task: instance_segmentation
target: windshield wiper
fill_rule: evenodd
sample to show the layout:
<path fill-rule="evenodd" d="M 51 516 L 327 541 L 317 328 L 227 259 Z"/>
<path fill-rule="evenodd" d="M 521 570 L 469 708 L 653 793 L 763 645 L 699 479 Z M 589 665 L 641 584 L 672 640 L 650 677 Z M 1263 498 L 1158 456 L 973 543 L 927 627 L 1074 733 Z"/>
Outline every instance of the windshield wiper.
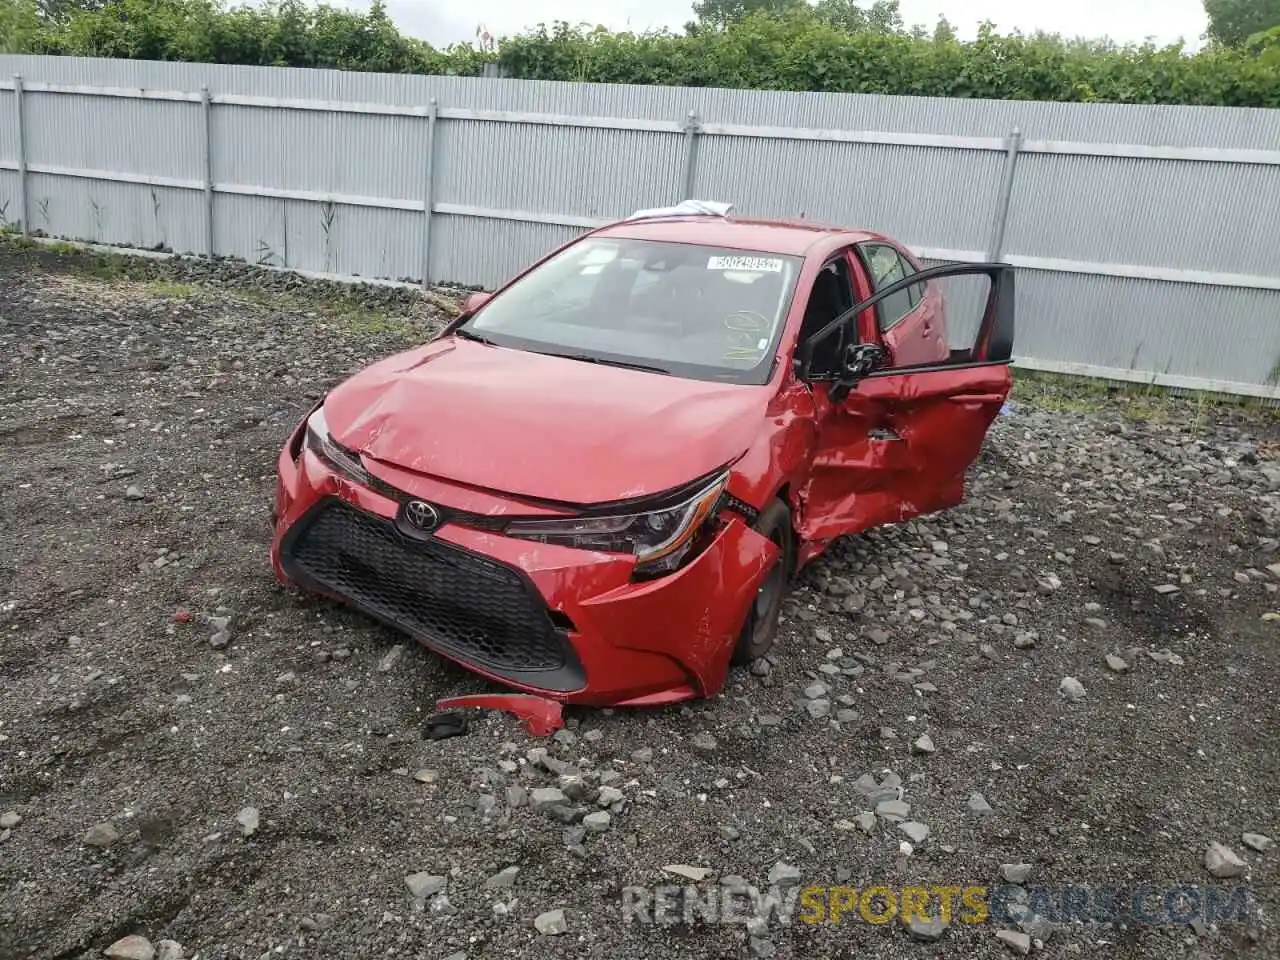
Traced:
<path fill-rule="evenodd" d="M 454 330 L 452 335 L 468 340 L 489 345 L 495 345 L 493 341 L 464 327 L 459 327 Z"/>
<path fill-rule="evenodd" d="M 584 354 L 574 354 L 534 351 L 546 356 L 553 356 L 583 362 L 624 368 L 670 375 L 671 371 L 662 367 L 629 361 L 610 359 Z"/>

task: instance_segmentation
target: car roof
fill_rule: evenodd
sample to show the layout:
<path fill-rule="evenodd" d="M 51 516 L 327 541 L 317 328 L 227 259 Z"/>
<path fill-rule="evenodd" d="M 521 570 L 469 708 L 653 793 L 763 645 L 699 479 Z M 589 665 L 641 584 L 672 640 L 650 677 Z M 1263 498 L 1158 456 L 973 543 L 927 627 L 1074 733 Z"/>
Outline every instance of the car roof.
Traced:
<path fill-rule="evenodd" d="M 684 243 L 787 255 L 803 255 L 812 247 L 824 240 L 837 237 L 849 244 L 881 238 L 876 234 L 805 220 L 746 219 L 703 215 L 684 215 L 620 221 L 599 229 L 594 235 L 666 242 Z"/>

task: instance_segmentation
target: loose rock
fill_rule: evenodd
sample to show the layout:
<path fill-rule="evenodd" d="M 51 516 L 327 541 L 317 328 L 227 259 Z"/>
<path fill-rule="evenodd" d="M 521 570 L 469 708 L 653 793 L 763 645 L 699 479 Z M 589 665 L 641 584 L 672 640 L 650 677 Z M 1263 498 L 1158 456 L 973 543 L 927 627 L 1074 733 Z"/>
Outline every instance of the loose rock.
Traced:
<path fill-rule="evenodd" d="M 1274 844 L 1273 840 L 1268 836 L 1256 833 L 1246 833 L 1242 834 L 1242 841 L 1244 845 L 1257 852 L 1264 853 L 1270 850 Z"/>
<path fill-rule="evenodd" d="M 830 714 L 831 706 L 831 702 L 826 699 L 814 699 L 806 701 L 806 710 L 810 717 L 817 719 L 824 718 Z"/>
<path fill-rule="evenodd" d="M 403 654 L 405 650 L 405 646 L 401 644 L 396 644 L 382 657 L 378 665 L 378 671 L 382 673 L 386 673 L 390 672 Z"/>
<path fill-rule="evenodd" d="M 876 815 L 891 822 L 902 821 L 909 816 L 911 807 L 907 802 L 900 800 L 886 800 L 877 804 L 875 811 Z"/>
<path fill-rule="evenodd" d="M 916 821 L 906 821 L 898 823 L 898 829 L 906 835 L 917 846 L 923 842 L 930 834 L 930 829 L 926 824 Z"/>
<path fill-rule="evenodd" d="M 928 920 L 924 920 L 917 916 L 913 916 L 906 924 L 907 931 L 911 938 L 923 942 L 936 942 L 942 938 L 948 927 L 939 916 L 935 916 Z"/>
<path fill-rule="evenodd" d="M 1240 877 L 1245 873 L 1248 865 L 1226 846 L 1213 841 L 1209 846 L 1204 857 L 1205 868 L 1214 876 L 1221 879 Z"/>
<path fill-rule="evenodd" d="M 1107 667 L 1114 672 L 1119 673 L 1123 673 L 1128 671 L 1130 667 L 1129 663 L 1122 658 L 1113 654 L 1107 654 L 1105 660 Z"/>
<path fill-rule="evenodd" d="M 1017 863 L 1015 864 L 1003 864 L 1000 869 L 1001 875 L 1006 881 L 1012 884 L 1024 884 L 1029 877 L 1032 871 L 1032 865 L 1024 863 Z"/>
<path fill-rule="evenodd" d="M 434 896 L 445 889 L 447 882 L 447 877 L 440 875 L 434 875 L 427 872 L 420 872 L 405 876 L 405 883 L 413 897 L 417 899 L 423 899 Z"/>
<path fill-rule="evenodd" d="M 82 841 L 87 845 L 104 849 L 115 843 L 120 837 L 118 830 L 110 822 L 103 822 L 89 829 Z"/>
<path fill-rule="evenodd" d="M 533 789 L 530 794 L 530 805 L 535 809 L 541 809 L 552 805 L 565 803 L 568 798 L 559 788 L 542 787 Z"/>
<path fill-rule="evenodd" d="M 258 810 L 254 807 L 248 806 L 241 809 L 237 814 L 235 819 L 240 828 L 241 834 L 246 837 L 250 837 L 258 830 L 260 821 Z"/>
<path fill-rule="evenodd" d="M 563 909 L 556 909 L 539 914 L 534 921 L 535 928 L 541 935 L 552 936 L 562 935 L 568 931 L 567 923 Z"/>
<path fill-rule="evenodd" d="M 485 880 L 485 888 L 490 890 L 499 889 L 510 889 L 514 884 L 517 877 L 520 872 L 520 867 L 512 865 Z"/>
<path fill-rule="evenodd" d="M 981 816 L 990 816 L 994 811 L 982 793 L 974 791 L 970 796 L 966 803 L 968 810 L 972 813 Z"/>
<path fill-rule="evenodd" d="M 1073 677 L 1064 677 L 1059 685 L 1058 692 L 1062 697 L 1070 702 L 1077 702 L 1082 700 L 1086 697 L 1086 692 L 1082 683 L 1077 679 Z"/>
<path fill-rule="evenodd" d="M 1029 954 L 1031 949 L 1031 937 L 1025 933 L 1009 930 L 997 930 L 995 936 L 1013 952 L 1018 955 L 1025 956 Z"/>
<path fill-rule="evenodd" d="M 665 872 L 695 882 L 700 882 L 711 876 L 713 872 L 711 869 L 683 864 L 668 864 L 661 869 Z"/>
<path fill-rule="evenodd" d="M 791 886 L 799 883 L 801 876 L 800 870 L 796 867 L 783 861 L 779 861 L 770 870 L 767 878 L 770 885 L 776 885 L 780 887 Z"/>
<path fill-rule="evenodd" d="M 139 935 L 128 935 L 116 941 L 106 948 L 103 955 L 110 960 L 154 960 L 156 953 L 155 949 L 149 940 Z"/>
<path fill-rule="evenodd" d="M 716 738 L 708 732 L 703 731 L 696 734 L 692 737 L 690 742 L 692 747 L 699 752 L 708 753 L 715 751 L 718 746 Z"/>

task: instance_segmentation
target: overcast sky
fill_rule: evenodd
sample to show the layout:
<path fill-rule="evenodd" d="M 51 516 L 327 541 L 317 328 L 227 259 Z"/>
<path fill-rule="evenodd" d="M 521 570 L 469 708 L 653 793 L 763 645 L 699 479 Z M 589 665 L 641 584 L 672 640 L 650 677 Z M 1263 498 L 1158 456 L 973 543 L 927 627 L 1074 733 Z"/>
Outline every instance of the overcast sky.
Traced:
<path fill-rule="evenodd" d="M 967 38 L 971 38 L 979 22 L 990 19 L 1002 30 L 1058 32 L 1068 36 L 1109 37 L 1119 42 L 1140 42 L 1149 37 L 1162 44 L 1183 39 L 1189 47 L 1197 47 L 1206 24 L 1201 0 L 1004 0 L 899 0 L 905 22 L 932 25 L 941 13 Z M 403 31 L 438 46 L 473 41 L 477 25 L 482 24 L 494 35 L 514 34 L 541 21 L 563 20 L 603 25 L 611 29 L 640 32 L 665 26 L 678 30 L 691 16 L 691 0 L 387 0 L 389 14 Z M 368 0 L 345 0 L 349 7 L 368 8 Z"/>

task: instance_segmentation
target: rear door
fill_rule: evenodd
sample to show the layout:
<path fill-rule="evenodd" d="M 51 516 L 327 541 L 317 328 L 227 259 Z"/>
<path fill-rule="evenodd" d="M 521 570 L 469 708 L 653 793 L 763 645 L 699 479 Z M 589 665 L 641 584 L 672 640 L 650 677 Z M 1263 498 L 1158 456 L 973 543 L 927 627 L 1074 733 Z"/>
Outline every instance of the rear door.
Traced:
<path fill-rule="evenodd" d="M 817 445 L 801 498 L 800 532 L 807 539 L 821 541 L 951 507 L 963 499 L 965 472 L 977 456 L 988 429 L 1008 396 L 1014 327 L 1014 285 L 1012 269 L 1003 264 L 955 264 L 929 269 L 886 286 L 800 346 L 802 367 L 814 390 Z M 894 296 L 913 283 L 966 274 L 986 274 L 992 282 L 976 342 L 967 350 L 949 351 L 947 362 L 885 367 L 864 375 L 814 368 L 808 363 L 823 338 L 839 334 L 840 324 L 856 324 L 856 316 L 879 301 Z"/>
<path fill-rule="evenodd" d="M 921 282 L 897 290 L 875 304 L 874 311 L 881 341 L 888 353 L 890 367 L 910 366 L 946 360 L 949 352 L 944 323 L 938 313 L 938 297 L 927 295 L 929 284 Z M 916 266 L 902 250 L 886 240 L 857 244 L 856 251 L 870 279 L 873 292 L 878 293 L 918 272 Z"/>

